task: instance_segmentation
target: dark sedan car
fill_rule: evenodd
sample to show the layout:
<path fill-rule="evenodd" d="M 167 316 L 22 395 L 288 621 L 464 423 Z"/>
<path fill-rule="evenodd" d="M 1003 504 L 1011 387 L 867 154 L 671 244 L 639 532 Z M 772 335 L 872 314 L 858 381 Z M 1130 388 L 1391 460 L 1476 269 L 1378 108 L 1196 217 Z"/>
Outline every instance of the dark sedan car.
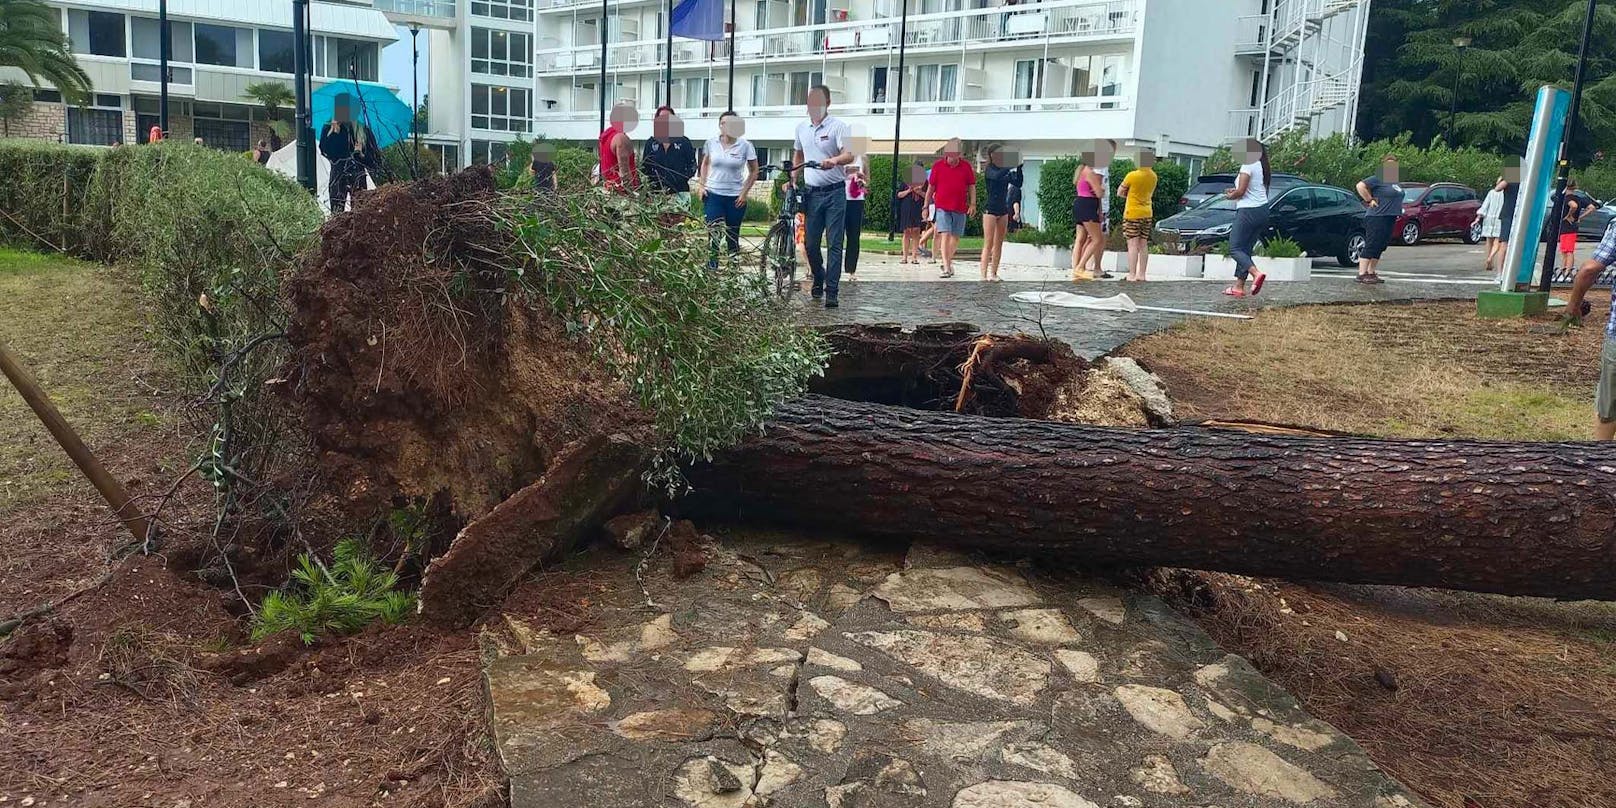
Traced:
<path fill-rule="evenodd" d="M 1355 266 L 1364 244 L 1365 205 L 1352 192 L 1337 187 L 1308 183 L 1276 174 L 1269 205 L 1270 225 L 1262 239 L 1278 236 L 1296 241 L 1309 256 L 1334 256 L 1342 266 Z M 1177 241 L 1187 249 L 1209 248 L 1228 240 L 1235 217 L 1236 202 L 1219 196 L 1209 199 L 1198 206 L 1161 221 L 1158 226 L 1161 237 Z"/>
<path fill-rule="evenodd" d="M 1581 219 L 1578 224 L 1579 240 L 1598 240 L 1602 239 L 1613 218 L 1616 217 L 1616 203 L 1611 203 L 1599 207 Z"/>
<path fill-rule="evenodd" d="M 1180 200 L 1180 205 L 1186 209 L 1199 205 L 1213 197 L 1220 196 L 1234 186 L 1237 175 L 1233 172 L 1202 175 Z M 1302 183 L 1303 179 L 1295 175 L 1276 172 L 1274 179 L 1276 183 Z"/>
<path fill-rule="evenodd" d="M 1401 182 L 1404 192 L 1404 210 L 1394 225 L 1394 235 L 1404 246 L 1413 246 L 1426 237 L 1441 236 L 1458 236 L 1468 244 L 1476 244 L 1482 239 L 1482 227 L 1477 217 L 1481 202 L 1475 191 L 1468 187 L 1454 183 L 1442 183 L 1430 184 Z"/>

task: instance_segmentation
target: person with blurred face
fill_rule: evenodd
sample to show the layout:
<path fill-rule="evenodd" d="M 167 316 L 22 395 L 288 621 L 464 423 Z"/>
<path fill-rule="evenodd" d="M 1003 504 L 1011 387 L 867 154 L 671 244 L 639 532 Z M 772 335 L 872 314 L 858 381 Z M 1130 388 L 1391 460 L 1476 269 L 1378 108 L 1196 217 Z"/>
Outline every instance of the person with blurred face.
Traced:
<path fill-rule="evenodd" d="M 845 237 L 844 244 L 844 277 L 848 280 L 855 278 L 860 251 L 869 179 L 864 156 L 868 149 L 868 138 L 855 134 L 850 140 L 850 149 L 854 155 L 853 162 L 847 166 L 848 178 L 846 189 Z"/>
<path fill-rule="evenodd" d="M 924 216 L 926 189 L 926 179 L 923 167 L 917 163 L 910 170 L 910 176 L 898 191 L 899 205 L 899 227 L 904 235 L 900 265 L 907 264 L 919 265 L 921 256 L 920 248 L 922 231 L 925 226 Z"/>
<path fill-rule="evenodd" d="M 958 138 L 952 138 L 945 144 L 943 158 L 933 163 L 927 200 L 934 205 L 934 219 L 937 230 L 937 246 L 943 267 L 941 278 L 954 277 L 953 261 L 960 238 L 964 235 L 967 219 L 976 214 L 975 188 L 976 174 L 970 163 L 961 158 L 962 144 Z"/>
<path fill-rule="evenodd" d="M 638 189 L 639 181 L 631 133 L 638 123 L 638 114 L 631 102 L 622 101 L 613 106 L 607 128 L 603 131 L 598 139 L 600 178 L 601 185 L 609 192 L 628 195 Z"/>
<path fill-rule="evenodd" d="M 719 120 L 719 134 L 706 142 L 700 166 L 697 192 L 703 200 L 705 221 L 710 229 L 716 228 L 718 221 L 723 223 L 728 251 L 732 256 L 739 252 L 739 236 L 749 193 L 758 176 L 759 167 L 757 151 L 745 137 L 745 120 L 731 110 L 723 113 Z M 708 269 L 716 269 L 718 265 L 718 239 L 715 232 Z"/>
<path fill-rule="evenodd" d="M 549 198 L 555 196 L 559 189 L 555 163 L 554 164 L 555 148 L 551 143 L 536 143 L 532 148 L 531 162 L 529 167 L 532 175 L 532 187 L 539 196 Z"/>
<path fill-rule="evenodd" d="M 1012 214 L 1011 190 L 1023 181 L 1019 157 L 1013 152 L 996 144 L 988 147 L 985 155 L 983 170 L 986 189 L 983 219 L 984 242 L 979 262 L 981 280 L 999 282 L 999 270 L 1003 244 L 1007 235 Z"/>
<path fill-rule="evenodd" d="M 1568 180 L 1564 193 L 1563 213 L 1558 230 L 1558 239 L 1562 270 L 1569 274 L 1576 268 L 1574 263 L 1580 222 L 1593 208 L 1592 199 L 1577 191 L 1578 186 L 1576 180 Z"/>
<path fill-rule="evenodd" d="M 657 108 L 653 121 L 653 137 L 646 140 L 640 166 L 645 175 L 645 187 L 649 190 L 674 196 L 688 207 L 690 182 L 697 172 L 697 154 L 694 146 L 684 134 L 683 124 L 670 105 Z"/>
<path fill-rule="evenodd" d="M 1094 168 L 1098 158 L 1094 151 L 1081 153 L 1073 175 L 1075 194 L 1073 211 L 1075 226 L 1074 243 L 1072 253 L 1072 281 L 1090 281 L 1101 274 L 1100 259 L 1105 247 L 1105 237 L 1102 222 L 1102 207 L 1100 197 L 1104 194 L 1105 180 Z"/>
<path fill-rule="evenodd" d="M 1225 193 L 1225 197 L 1236 201 L 1236 217 L 1229 236 L 1230 256 L 1235 263 L 1235 283 L 1222 293 L 1234 297 L 1247 297 L 1247 280 L 1251 280 L 1249 295 L 1260 294 L 1266 279 L 1265 273 L 1257 271 L 1252 253 L 1257 241 L 1269 227 L 1269 192 L 1272 175 L 1268 153 L 1265 146 L 1257 139 L 1244 139 L 1235 154 L 1243 161 L 1236 178 L 1235 186 Z"/>
<path fill-rule="evenodd" d="M 1125 175 L 1116 195 L 1126 200 L 1123 224 L 1124 235 L 1128 244 L 1129 268 L 1126 280 L 1132 282 L 1145 282 L 1148 264 L 1150 239 L 1154 228 L 1153 195 L 1160 180 L 1154 170 L 1155 154 L 1152 150 L 1146 149 L 1141 151 L 1137 168 Z"/>
<path fill-rule="evenodd" d="M 1509 240 L 1512 236 L 1514 221 L 1520 193 L 1521 173 L 1519 157 L 1505 157 L 1503 176 L 1495 187 L 1503 197 L 1500 215 L 1499 248 L 1499 267 L 1497 279 L 1502 283 L 1505 274 Z"/>
<path fill-rule="evenodd" d="M 850 146 L 850 132 L 846 124 L 828 113 L 832 93 L 825 85 L 816 85 L 808 90 L 805 98 L 808 120 L 798 124 L 795 130 L 792 183 L 800 176 L 806 187 L 805 249 L 812 274 L 811 295 L 817 300 L 823 297 L 825 308 L 837 308 L 843 258 L 846 223 L 846 185 L 848 178 L 846 168 L 854 159 Z M 828 256 L 821 253 L 821 241 L 828 241 Z M 818 168 L 803 168 L 806 162 L 817 162 Z"/>
<path fill-rule="evenodd" d="M 1481 234 L 1486 244 L 1485 270 L 1492 273 L 1496 262 L 1502 262 L 1502 255 L 1499 249 L 1501 226 L 1500 218 L 1503 204 L 1503 193 L 1500 187 L 1503 181 L 1501 176 L 1495 182 L 1495 186 L 1489 189 L 1478 211 L 1472 226 L 1478 223 L 1481 225 Z"/>
<path fill-rule="evenodd" d="M 1385 282 L 1377 274 L 1378 264 L 1390 241 L 1394 224 L 1403 211 L 1403 190 L 1400 184 L 1400 172 L 1397 156 L 1390 154 L 1383 156 L 1380 171 L 1356 183 L 1356 191 L 1368 207 L 1368 214 L 1365 219 L 1365 245 L 1360 256 L 1357 282 L 1367 284 L 1380 284 Z"/>
<path fill-rule="evenodd" d="M 380 168 L 381 155 L 369 130 L 362 122 L 354 120 L 352 112 L 352 96 L 340 93 L 334 100 L 333 119 L 323 129 L 318 140 L 319 151 L 330 163 L 328 186 L 329 204 L 332 213 L 339 213 L 345 210 L 353 193 L 366 187 L 367 174 Z"/>

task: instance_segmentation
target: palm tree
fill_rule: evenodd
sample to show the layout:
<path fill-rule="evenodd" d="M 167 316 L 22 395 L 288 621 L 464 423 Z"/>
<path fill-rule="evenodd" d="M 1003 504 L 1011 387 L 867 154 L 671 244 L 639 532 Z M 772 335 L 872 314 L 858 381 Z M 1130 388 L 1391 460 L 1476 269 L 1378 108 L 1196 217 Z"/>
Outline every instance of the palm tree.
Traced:
<path fill-rule="evenodd" d="M 279 118 L 281 109 L 295 102 L 295 97 L 291 88 L 285 84 L 277 81 L 265 81 L 247 85 L 243 91 L 244 96 L 257 101 L 262 107 L 270 123 L 270 127 L 276 141 L 290 133 L 282 131 L 286 128 Z"/>
<path fill-rule="evenodd" d="M 0 0 L 0 67 L 14 67 L 23 71 L 37 87 L 42 80 L 56 87 L 69 102 L 80 103 L 87 100 L 92 89 L 91 79 L 76 61 L 58 21 L 57 12 L 40 0 Z"/>

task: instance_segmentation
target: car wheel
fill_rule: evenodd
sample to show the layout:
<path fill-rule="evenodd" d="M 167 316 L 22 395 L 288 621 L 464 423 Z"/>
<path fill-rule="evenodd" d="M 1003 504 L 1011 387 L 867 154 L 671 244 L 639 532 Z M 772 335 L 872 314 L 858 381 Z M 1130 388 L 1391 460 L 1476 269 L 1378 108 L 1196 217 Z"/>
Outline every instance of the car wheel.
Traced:
<path fill-rule="evenodd" d="M 1409 220 L 1402 228 L 1400 234 L 1402 244 L 1406 246 L 1414 246 L 1420 241 L 1422 234 L 1421 227 L 1418 221 L 1414 220 Z"/>
<path fill-rule="evenodd" d="M 1465 243 L 1472 245 L 1479 243 L 1482 239 L 1482 230 L 1483 226 L 1480 221 L 1475 221 L 1465 233 L 1464 238 Z"/>
<path fill-rule="evenodd" d="M 1361 233 L 1355 233 L 1349 237 L 1344 247 L 1344 252 L 1337 257 L 1339 265 L 1345 267 L 1356 267 L 1366 244 L 1366 237 Z"/>

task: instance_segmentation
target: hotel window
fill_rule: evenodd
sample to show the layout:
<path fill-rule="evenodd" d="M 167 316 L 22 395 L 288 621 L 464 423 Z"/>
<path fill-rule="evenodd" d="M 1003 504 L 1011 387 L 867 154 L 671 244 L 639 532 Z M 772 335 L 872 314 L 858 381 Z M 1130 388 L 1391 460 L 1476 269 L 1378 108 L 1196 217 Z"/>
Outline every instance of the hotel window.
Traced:
<path fill-rule="evenodd" d="M 328 78 L 356 78 L 363 81 L 378 81 L 379 49 L 377 43 L 357 41 L 325 36 L 316 36 L 313 49 L 315 57 L 315 75 Z"/>
<path fill-rule="evenodd" d="M 920 101 L 951 101 L 956 99 L 956 92 L 958 64 L 934 65 L 918 65 L 916 76 L 916 91 L 913 100 Z"/>
<path fill-rule="evenodd" d="M 471 71 L 480 74 L 523 78 L 532 77 L 533 52 L 530 34 L 472 27 L 471 32 L 472 53 L 471 60 Z"/>
<path fill-rule="evenodd" d="M 161 59 L 158 19 L 133 16 L 131 23 L 132 54 L 134 58 L 156 61 Z M 193 33 L 191 24 L 187 22 L 177 22 L 171 20 L 169 24 L 170 32 L 170 62 L 193 63 Z"/>
<path fill-rule="evenodd" d="M 503 165 L 508 155 L 508 147 L 507 143 L 499 141 L 471 140 L 471 165 Z"/>
<path fill-rule="evenodd" d="M 233 67 L 250 68 L 254 67 L 254 29 L 204 24 L 195 24 L 196 63 Z"/>
<path fill-rule="evenodd" d="M 531 21 L 533 17 L 534 0 L 470 0 L 470 11 L 472 15 L 486 17 L 494 19 L 506 19 L 518 21 Z"/>
<path fill-rule="evenodd" d="M 522 88 L 493 87 L 473 84 L 471 96 L 471 128 L 495 131 L 506 131 L 524 133 L 530 131 L 532 118 L 530 90 Z"/>
<path fill-rule="evenodd" d="M 259 29 L 258 36 L 259 69 L 263 71 L 292 74 L 295 66 L 294 41 L 291 32 L 273 30 Z"/>
<path fill-rule="evenodd" d="M 116 142 L 121 142 L 124 134 L 122 100 L 118 95 L 94 94 L 90 107 L 68 107 L 67 112 L 67 122 L 68 142 L 74 144 L 109 146 Z"/>
<path fill-rule="evenodd" d="M 69 36 L 74 53 L 114 57 L 125 57 L 127 53 L 125 19 L 124 15 L 117 13 L 68 9 Z"/>

